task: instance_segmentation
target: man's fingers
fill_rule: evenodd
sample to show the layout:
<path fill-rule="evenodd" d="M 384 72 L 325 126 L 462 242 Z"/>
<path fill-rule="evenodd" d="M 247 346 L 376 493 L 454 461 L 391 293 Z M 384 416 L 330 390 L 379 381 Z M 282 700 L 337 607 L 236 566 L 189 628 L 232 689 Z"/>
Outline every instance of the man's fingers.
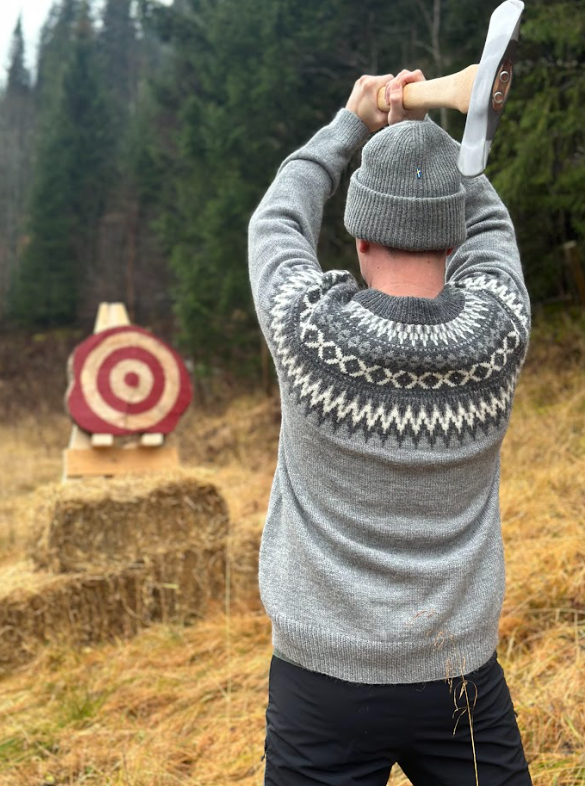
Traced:
<path fill-rule="evenodd" d="M 392 125 L 407 119 L 424 119 L 413 110 L 408 112 L 404 106 L 404 88 L 411 83 L 426 80 L 420 68 L 414 71 L 403 69 L 396 77 L 391 74 L 378 77 L 363 77 L 359 80 L 361 88 L 368 94 L 373 85 L 372 80 L 377 80 L 376 94 L 383 85 L 385 102 L 389 113 L 379 111 L 376 103 L 375 114 L 377 118 L 376 122 L 381 127 L 385 124 L 382 119 L 387 117 L 388 124 Z M 372 130 L 376 130 L 372 123 Z"/>
<path fill-rule="evenodd" d="M 389 122 L 395 123 L 400 121 L 404 117 L 403 96 L 403 90 L 400 82 L 396 80 L 390 92 L 390 99 L 389 106 L 390 104 Z"/>
<path fill-rule="evenodd" d="M 385 96 L 386 98 L 387 85 L 395 78 L 393 74 L 389 74 L 379 77 L 379 82 L 376 87 L 376 96 L 382 87 L 386 87 Z"/>
<path fill-rule="evenodd" d="M 420 70 L 412 71 L 403 68 L 396 76 L 389 74 L 378 76 L 368 75 L 364 75 L 357 80 L 355 87 L 357 96 L 362 95 L 362 96 L 371 95 L 371 91 L 377 95 L 381 87 L 385 88 L 384 92 L 386 105 L 391 108 L 392 118 L 392 122 L 397 122 L 404 117 L 403 94 L 403 88 L 408 84 L 412 82 L 424 80 L 424 76 Z M 375 110 L 379 112 L 376 101 Z"/>
<path fill-rule="evenodd" d="M 399 76 L 397 76 L 386 85 L 386 89 L 385 96 L 387 105 L 396 108 L 399 104 L 402 105 L 402 85 Z"/>
<path fill-rule="evenodd" d="M 371 132 L 377 131 L 386 125 L 388 121 L 388 115 L 386 111 L 381 111 L 378 106 L 378 93 L 390 82 L 394 80 L 394 74 L 378 75 L 371 75 L 365 74 L 358 78 L 347 101 L 346 108 L 358 116 L 365 124 Z"/>
<path fill-rule="evenodd" d="M 424 76 L 421 70 L 417 69 L 416 71 L 412 72 L 408 72 L 401 77 L 404 85 L 415 82 L 420 81 L 426 81 Z"/>
<path fill-rule="evenodd" d="M 390 106 L 394 109 L 402 107 L 403 103 L 403 91 L 402 86 L 399 84 L 392 87 L 390 94 Z"/>
<path fill-rule="evenodd" d="M 395 78 L 393 74 L 386 74 L 388 75 L 381 76 L 379 77 L 380 85 L 381 86 L 385 85 L 388 82 L 394 79 Z"/>

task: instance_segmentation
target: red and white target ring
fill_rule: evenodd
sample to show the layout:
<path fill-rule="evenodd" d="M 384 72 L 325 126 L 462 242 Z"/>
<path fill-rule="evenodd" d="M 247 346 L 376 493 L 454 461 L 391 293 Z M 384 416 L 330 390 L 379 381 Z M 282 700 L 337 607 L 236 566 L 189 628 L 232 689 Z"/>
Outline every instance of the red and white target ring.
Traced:
<path fill-rule="evenodd" d="M 67 397 L 67 404 L 70 415 L 81 428 L 91 433 L 107 433 L 118 435 L 150 432 L 169 433 L 176 427 L 179 418 L 192 400 L 192 389 L 188 373 L 181 358 L 173 349 L 144 329 L 133 326 L 125 326 L 109 329 L 93 335 L 77 347 L 73 354 L 73 383 Z"/>

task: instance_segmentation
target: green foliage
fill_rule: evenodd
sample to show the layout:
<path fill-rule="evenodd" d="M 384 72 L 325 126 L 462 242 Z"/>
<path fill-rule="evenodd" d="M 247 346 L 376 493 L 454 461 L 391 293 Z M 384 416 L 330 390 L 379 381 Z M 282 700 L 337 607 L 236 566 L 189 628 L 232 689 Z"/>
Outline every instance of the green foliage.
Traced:
<path fill-rule="evenodd" d="M 5 92 L 0 97 L 0 319 L 4 314 L 5 299 L 11 278 L 18 264 L 20 240 L 23 232 L 27 185 L 31 169 L 30 159 L 34 122 L 34 104 L 30 81 L 30 75 L 25 62 L 25 49 L 20 17 L 13 34 Z"/>
<path fill-rule="evenodd" d="M 29 215 L 29 241 L 9 298 L 10 314 L 15 321 L 25 325 L 49 327 L 73 322 L 76 318 L 80 289 L 95 252 L 97 223 L 102 211 L 110 174 L 110 156 L 112 141 L 107 110 L 96 64 L 96 49 L 94 33 L 87 13 L 80 6 L 80 15 L 76 22 L 73 42 L 63 74 L 60 96 L 39 139 L 34 185 L 32 190 Z"/>
<path fill-rule="evenodd" d="M 394 52 L 390 41 L 400 13 L 390 4 L 371 0 L 358 6 L 348 0 L 311 4 L 298 0 L 250 0 L 244 4 L 235 0 L 187 0 L 170 10 L 151 6 L 156 26 L 173 47 L 173 70 L 159 90 L 161 111 L 174 113 L 174 133 L 163 147 L 174 199 L 161 204 L 161 227 L 176 276 L 176 307 L 186 344 L 195 355 L 235 354 L 257 346 L 258 332 L 250 294 L 246 261 L 247 221 L 285 156 L 305 141 L 345 103 L 353 82 L 362 72 L 378 68 L 378 51 Z M 326 266 L 344 267 L 353 264 L 352 244 L 338 232 L 344 203 L 341 194 L 330 206 L 322 237 L 322 258 Z M 399 70 L 395 51 L 383 68 Z"/>
<path fill-rule="evenodd" d="M 547 0 L 547 2 L 534 2 L 527 6 L 512 96 L 495 143 L 490 171 L 499 192 L 511 209 L 523 254 L 527 279 L 533 298 L 540 299 L 555 292 L 560 244 L 570 240 L 583 244 L 585 230 L 585 2 L 568 2 L 564 0 Z"/>
<path fill-rule="evenodd" d="M 421 67 L 429 78 L 443 74 L 447 65 L 455 70 L 480 57 L 491 8 L 478 8 L 467 0 L 421 0 L 417 2 L 366 0 L 358 5 L 347 0 L 327 0 L 314 4 L 298 0 L 183 0 L 171 9 L 145 3 L 156 28 L 173 49 L 173 69 L 159 84 L 158 98 L 161 115 L 172 118 L 172 133 L 163 137 L 161 157 L 165 161 L 159 223 L 176 277 L 175 303 L 185 343 L 195 356 L 232 355 L 256 346 L 258 332 L 250 296 L 246 260 L 247 221 L 285 157 L 325 124 L 346 101 L 353 83 L 363 73 L 397 73 L 404 67 Z M 348 173 L 338 194 L 327 205 L 319 252 L 323 267 L 351 268 L 357 274 L 353 242 L 341 228 Z M 462 129 L 452 116 L 448 121 Z"/>
<path fill-rule="evenodd" d="M 128 121 L 132 103 L 136 92 L 136 82 L 138 78 L 138 69 L 140 65 L 137 53 L 138 45 L 136 26 L 132 13 L 132 0 L 107 0 L 103 11 L 102 26 L 98 39 L 100 70 L 113 110 L 118 134 L 123 133 Z"/>
<path fill-rule="evenodd" d="M 6 91 L 8 95 L 20 93 L 28 93 L 30 86 L 30 75 L 26 66 L 25 59 L 25 47 L 22 28 L 22 22 L 21 17 L 19 17 L 13 36 L 11 48 L 10 61 Z"/>
<path fill-rule="evenodd" d="M 63 0 L 52 5 L 46 21 L 41 31 L 38 58 L 38 74 L 35 89 L 39 112 L 49 117 L 60 97 L 60 93 L 65 69 L 75 35 L 75 26 L 81 11 L 81 0 Z"/>
<path fill-rule="evenodd" d="M 6 151 L 0 165 L 3 183 L 19 182 L 18 200 L 11 184 L 0 190 L 1 214 L 7 217 L 0 230 L 0 299 L 12 274 L 12 316 L 38 326 L 70 323 L 78 318 L 87 283 L 110 281 L 114 297 L 125 297 L 124 284 L 114 283 L 116 266 L 122 270 L 131 226 L 137 298 L 149 288 L 166 309 L 167 265 L 174 274 L 172 297 L 185 348 L 208 367 L 219 357 L 240 364 L 257 354 L 259 333 L 250 293 L 246 260 L 248 220 L 285 157 L 307 140 L 344 105 L 354 81 L 363 73 L 397 73 L 403 68 L 421 67 L 428 79 L 456 71 L 481 57 L 489 18 L 499 0 L 480 5 L 469 0 L 320 0 L 175 0 L 170 7 L 153 0 L 93 0 L 103 22 L 95 35 L 91 27 L 89 0 L 55 0 L 40 38 L 37 85 L 30 87 L 20 26 L 15 29 L 6 93 L 0 105 L 0 134 Z M 493 149 L 488 173 L 513 214 L 532 300 L 545 300 L 558 294 L 559 247 L 573 239 L 583 248 L 585 236 L 585 0 L 530 0 L 525 9 L 513 90 Z M 349 171 L 326 210 L 318 255 L 325 268 L 350 268 L 357 274 L 354 245 L 341 223 Z M 455 112 L 432 115 L 459 139 L 466 119 Z M 29 155 L 30 144 L 15 145 L 22 123 L 38 129 L 35 154 Z M 9 202 L 21 200 L 25 188 L 29 191 L 27 245 L 23 241 L 22 205 L 11 212 Z M 37 116 L 30 121 L 31 89 Z"/>

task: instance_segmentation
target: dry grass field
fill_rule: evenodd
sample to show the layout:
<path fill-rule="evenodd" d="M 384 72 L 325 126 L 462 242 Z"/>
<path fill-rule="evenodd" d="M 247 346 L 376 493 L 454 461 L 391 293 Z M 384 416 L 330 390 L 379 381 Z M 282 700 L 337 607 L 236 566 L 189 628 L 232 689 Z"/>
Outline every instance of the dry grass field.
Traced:
<path fill-rule="evenodd" d="M 94 784 L 118 786 L 261 785 L 271 629 L 258 597 L 256 568 L 248 565 L 246 582 L 237 558 L 241 536 L 260 539 L 274 468 L 279 424 L 278 401 L 259 392 L 236 396 L 210 407 L 195 406 L 179 428 L 183 461 L 188 467 L 201 467 L 226 497 L 232 519 L 225 596 L 218 597 L 210 615 L 190 626 L 157 623 L 133 638 L 75 649 L 64 643 L 46 645 L 30 660 L 0 680 L 0 785 L 45 786 L 52 784 Z M 512 694 L 535 786 L 579 786 L 585 779 L 585 315 L 536 318 L 529 357 L 518 388 L 511 426 L 503 448 L 501 507 L 507 570 L 507 591 L 502 619 L 499 654 Z M 60 480 L 62 451 L 71 426 L 56 406 L 32 407 L 29 400 L 24 407 L 14 402 L 0 423 L 0 596 L 17 577 L 28 535 L 32 492 Z M 406 786 L 409 782 L 395 767 L 390 786 Z M 41 384 L 59 386 L 60 376 Z"/>

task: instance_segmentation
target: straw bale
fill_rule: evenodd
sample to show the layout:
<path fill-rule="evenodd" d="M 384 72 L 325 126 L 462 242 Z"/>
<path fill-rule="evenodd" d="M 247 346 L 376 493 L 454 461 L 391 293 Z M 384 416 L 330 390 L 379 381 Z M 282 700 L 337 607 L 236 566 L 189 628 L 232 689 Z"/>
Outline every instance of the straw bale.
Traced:
<path fill-rule="evenodd" d="M 259 592 L 258 577 L 259 552 L 261 540 L 261 529 L 247 527 L 241 522 L 232 523 L 228 546 L 229 572 L 229 598 L 232 611 L 245 614 L 251 610 L 263 611 Z"/>
<path fill-rule="evenodd" d="M 225 596 L 226 549 L 203 548 L 199 545 L 164 550 L 144 556 L 133 563 L 101 573 L 63 573 L 56 575 L 43 571 L 31 574 L 38 579 L 26 582 L 27 569 L 21 570 L 13 592 L 6 591 L 6 581 L 0 599 L 0 675 L 30 660 L 44 643 L 66 641 L 74 645 L 83 645 L 129 637 L 156 621 L 186 624 L 205 616 L 210 607 Z"/>
<path fill-rule="evenodd" d="M 104 571 L 136 561 L 149 554 L 156 554 L 169 548 L 191 547 L 213 553 L 224 548 L 228 527 L 228 512 L 226 502 L 215 486 L 205 479 L 205 473 L 179 470 L 164 474 L 106 479 L 89 479 L 43 489 L 32 506 L 32 533 L 27 552 L 39 569 L 49 569 L 56 573 Z"/>

